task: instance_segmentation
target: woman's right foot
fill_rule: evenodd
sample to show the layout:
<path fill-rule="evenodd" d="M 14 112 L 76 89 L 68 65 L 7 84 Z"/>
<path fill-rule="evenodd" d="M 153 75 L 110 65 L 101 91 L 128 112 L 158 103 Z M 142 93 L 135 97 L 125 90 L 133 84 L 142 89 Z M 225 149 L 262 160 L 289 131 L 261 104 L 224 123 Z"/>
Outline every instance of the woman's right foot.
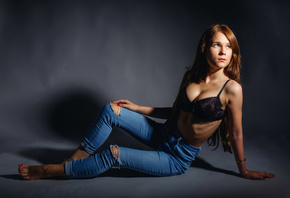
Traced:
<path fill-rule="evenodd" d="M 72 156 L 61 163 L 62 164 L 64 164 L 68 161 L 83 159 L 84 159 L 90 156 L 90 154 L 86 152 L 83 148 L 84 147 L 79 146 L 77 150 L 74 152 Z"/>
<path fill-rule="evenodd" d="M 19 164 L 19 168 L 18 171 L 21 177 L 26 180 L 32 180 L 44 178 L 57 177 L 65 177 L 66 175 L 64 169 L 64 164 L 48 165 L 33 166 L 29 165 Z"/>

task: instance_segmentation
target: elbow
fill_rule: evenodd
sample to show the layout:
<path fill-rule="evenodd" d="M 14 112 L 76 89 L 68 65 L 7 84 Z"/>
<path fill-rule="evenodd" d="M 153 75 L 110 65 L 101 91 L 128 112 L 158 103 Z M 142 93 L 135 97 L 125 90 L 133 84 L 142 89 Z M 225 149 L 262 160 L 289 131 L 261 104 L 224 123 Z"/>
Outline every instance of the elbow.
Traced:
<path fill-rule="evenodd" d="M 242 139 L 242 137 L 240 136 L 231 136 L 231 141 L 236 142 L 243 140 Z"/>
<path fill-rule="evenodd" d="M 232 141 L 238 141 L 243 139 L 243 135 L 241 130 L 234 130 L 230 133 L 231 135 L 231 137 L 230 137 Z"/>

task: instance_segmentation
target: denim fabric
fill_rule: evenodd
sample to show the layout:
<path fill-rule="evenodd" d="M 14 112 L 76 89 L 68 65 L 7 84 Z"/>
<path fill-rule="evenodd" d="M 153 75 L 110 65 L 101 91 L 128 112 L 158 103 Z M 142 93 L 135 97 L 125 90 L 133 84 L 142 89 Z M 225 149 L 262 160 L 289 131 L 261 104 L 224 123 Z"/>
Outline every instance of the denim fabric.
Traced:
<path fill-rule="evenodd" d="M 179 132 L 175 131 L 174 135 L 168 134 L 166 132 L 166 124 L 158 123 L 138 113 L 137 113 L 122 107 L 120 115 L 115 114 L 110 104 L 109 103 L 104 106 L 94 122 L 88 131 L 81 144 L 85 151 L 92 155 L 88 158 L 74 161 L 65 162 L 65 169 L 67 177 L 72 178 L 94 177 L 103 173 L 112 168 L 125 168 L 157 176 L 169 176 L 182 174 L 188 169 L 195 157 L 201 150 L 201 148 L 195 147 L 186 142 L 181 136 Z M 154 151 L 149 151 L 127 148 L 123 147 L 119 147 L 119 157 L 117 160 L 113 155 L 110 148 L 106 149 L 98 154 L 93 154 L 106 140 L 109 136 L 112 130 L 112 127 L 118 127 L 123 129 L 142 142 L 148 145 L 154 149 Z"/>

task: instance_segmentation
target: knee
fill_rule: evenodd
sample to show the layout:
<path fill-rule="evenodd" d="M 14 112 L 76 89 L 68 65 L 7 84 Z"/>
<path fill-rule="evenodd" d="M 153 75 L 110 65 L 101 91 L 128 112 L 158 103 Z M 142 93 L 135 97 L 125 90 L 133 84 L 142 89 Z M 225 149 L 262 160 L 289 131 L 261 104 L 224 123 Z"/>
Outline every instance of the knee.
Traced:
<path fill-rule="evenodd" d="M 114 114 L 119 115 L 121 114 L 121 107 L 116 104 L 112 103 L 109 103 L 111 107 L 112 111 L 113 109 Z"/>
<path fill-rule="evenodd" d="M 104 113 L 109 114 L 114 113 L 116 115 L 120 115 L 121 111 L 121 107 L 116 104 L 112 103 L 106 103 L 108 104 L 104 105 L 101 112 Z"/>
<path fill-rule="evenodd" d="M 116 146 L 111 146 L 110 148 L 113 155 L 116 160 L 119 161 L 119 150 L 118 146 L 114 145 Z"/>

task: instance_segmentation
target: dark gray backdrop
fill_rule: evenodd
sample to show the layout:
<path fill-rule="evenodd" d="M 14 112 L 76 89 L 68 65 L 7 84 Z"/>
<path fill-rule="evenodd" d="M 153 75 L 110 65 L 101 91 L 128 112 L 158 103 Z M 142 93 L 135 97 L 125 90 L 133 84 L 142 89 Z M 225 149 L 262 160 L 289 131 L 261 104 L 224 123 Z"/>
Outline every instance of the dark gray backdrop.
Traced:
<path fill-rule="evenodd" d="M 242 81 L 244 89 L 244 98 L 243 117 L 246 154 L 253 153 L 252 160 L 257 161 L 256 168 L 279 172 L 283 175 L 290 172 L 280 168 L 274 168 L 273 161 L 269 156 L 280 154 L 275 163 L 282 164 L 289 162 L 288 148 L 289 134 L 288 124 L 289 120 L 288 90 L 289 82 L 289 25 L 287 21 L 290 17 L 288 11 L 290 3 L 286 1 L 132 1 L 55 1 L 1 0 L 0 5 L 0 110 L 0 141 L 2 174 L 1 182 L 10 181 L 12 187 L 17 177 L 12 175 L 16 173 L 19 160 L 25 163 L 55 163 L 60 160 L 75 147 L 102 106 L 107 102 L 121 98 L 129 99 L 138 104 L 154 106 L 171 106 L 175 98 L 179 84 L 186 67 L 193 63 L 196 47 L 202 33 L 210 24 L 225 23 L 235 32 L 241 48 L 242 58 Z M 111 137 L 111 142 L 134 147 L 142 146 L 120 130 L 121 136 L 116 134 Z M 277 179 L 269 182 L 276 182 L 279 189 L 289 195 L 284 185 L 286 180 L 281 181 Z M 230 166 L 231 171 L 237 171 L 234 164 Z M 122 195 L 132 196 L 141 191 Z M 185 195 L 194 194 L 184 189 Z M 267 152 L 262 148 L 269 146 Z M 147 193 L 152 192 L 149 185 Z M 162 192 L 151 195 L 160 196 Z M 223 168 L 223 162 L 218 162 Z M 265 157 L 257 158 L 260 154 Z"/>

